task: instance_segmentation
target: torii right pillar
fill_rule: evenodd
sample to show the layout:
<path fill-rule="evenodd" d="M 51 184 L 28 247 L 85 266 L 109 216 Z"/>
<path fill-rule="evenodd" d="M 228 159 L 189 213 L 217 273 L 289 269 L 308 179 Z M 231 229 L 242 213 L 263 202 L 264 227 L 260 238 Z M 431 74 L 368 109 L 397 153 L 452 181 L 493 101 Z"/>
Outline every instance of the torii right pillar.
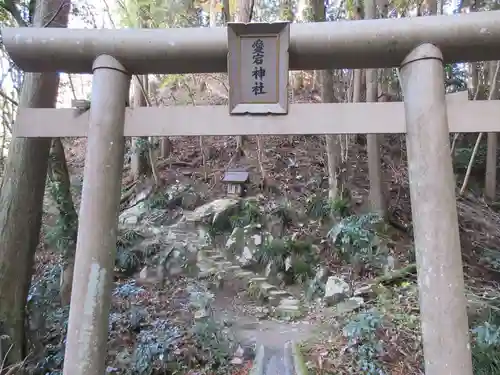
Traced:
<path fill-rule="evenodd" d="M 426 375 L 472 375 L 472 365 L 460 244 L 456 203 L 455 186 L 450 149 L 447 109 L 445 98 L 443 57 L 439 49 L 431 44 L 423 44 L 416 48 L 406 57 L 401 66 L 401 76 L 406 118 L 407 143 L 410 189 L 418 278 L 421 322 Z"/>

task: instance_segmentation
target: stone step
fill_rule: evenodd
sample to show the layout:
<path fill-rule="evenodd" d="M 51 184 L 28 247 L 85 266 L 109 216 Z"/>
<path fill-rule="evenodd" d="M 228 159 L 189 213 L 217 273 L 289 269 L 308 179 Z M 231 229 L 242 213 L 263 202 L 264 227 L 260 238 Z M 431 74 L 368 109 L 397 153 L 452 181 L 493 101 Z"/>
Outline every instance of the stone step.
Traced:
<path fill-rule="evenodd" d="M 212 277 L 218 274 L 219 272 L 219 270 L 218 269 L 214 267 L 215 268 L 209 268 L 198 272 L 198 278 L 201 279 Z"/>
<path fill-rule="evenodd" d="M 249 281 L 249 283 L 258 283 L 267 282 L 267 278 L 263 277 L 260 277 L 256 276 L 257 277 L 252 277 Z M 253 271 L 252 274 L 254 275 Z"/>
<path fill-rule="evenodd" d="M 208 255 L 208 258 L 215 262 L 226 262 L 225 258 L 219 254 L 211 254 L 213 255 Z"/>
<path fill-rule="evenodd" d="M 199 248 L 199 250 L 204 250 L 202 251 L 211 250 L 216 250 L 213 246 L 213 245 L 208 244 L 204 243 L 204 240 L 203 243 Z"/>
<path fill-rule="evenodd" d="M 292 297 L 290 293 L 286 291 L 282 290 L 270 290 L 269 293 L 268 297 L 268 301 L 269 305 L 276 307 L 280 305 L 283 299 L 286 298 Z"/>
<path fill-rule="evenodd" d="M 292 297 L 290 297 L 281 300 L 279 305 L 275 309 L 275 315 L 281 318 L 291 319 L 300 317 L 304 314 L 304 310 L 301 304 L 301 301 Z"/>
<path fill-rule="evenodd" d="M 273 348 L 260 344 L 257 349 L 250 373 L 254 375 L 307 375 L 309 372 L 305 361 L 298 344 L 292 341 L 288 341 L 282 350 L 277 350 Z"/>
<path fill-rule="evenodd" d="M 197 257 L 198 260 L 209 260 L 213 262 L 213 261 L 224 260 L 224 258 L 220 259 L 217 258 L 221 256 L 220 255 L 216 253 L 207 253 L 207 251 L 205 250 L 198 250 Z"/>
<path fill-rule="evenodd" d="M 262 292 L 266 297 L 269 297 L 269 293 L 277 289 L 276 286 L 273 285 L 266 282 L 263 282 L 258 285 L 258 286 Z"/>
<path fill-rule="evenodd" d="M 278 297 L 277 297 L 270 295 L 267 299 L 267 304 L 273 307 L 276 307 L 280 305 L 281 301 L 282 300 Z"/>
<path fill-rule="evenodd" d="M 288 291 L 282 290 L 271 290 L 269 294 L 271 295 L 269 296 L 276 297 L 282 299 L 282 298 L 291 297 L 291 295 Z"/>
<path fill-rule="evenodd" d="M 275 309 L 275 316 L 282 319 L 293 319 L 302 317 L 304 315 L 304 311 L 298 306 L 286 306 L 278 305 Z"/>
<path fill-rule="evenodd" d="M 281 305 L 286 306 L 300 306 L 301 302 L 300 300 L 293 297 L 289 297 L 287 298 L 283 298 L 281 301 Z"/>
<path fill-rule="evenodd" d="M 207 256 L 211 256 L 215 255 L 222 256 L 220 252 L 217 250 L 211 247 L 206 246 L 208 247 L 204 248 L 202 248 L 198 251 L 200 251 L 207 255 Z"/>
<path fill-rule="evenodd" d="M 236 277 L 240 279 L 244 279 L 249 278 L 255 275 L 254 274 L 254 273 L 250 271 L 247 271 L 243 270 L 235 273 L 235 277 Z"/>
<path fill-rule="evenodd" d="M 240 266 L 229 261 L 222 255 L 220 251 L 210 246 L 204 248 L 199 250 L 198 257 L 206 269 L 202 270 L 202 274 L 213 275 L 217 274 L 219 278 L 224 277 L 225 281 L 235 278 L 246 280 L 249 286 L 254 292 L 249 294 L 253 297 L 261 301 L 274 308 L 277 316 L 285 318 L 293 318 L 301 316 L 303 311 L 300 301 L 292 296 L 290 292 L 280 289 L 276 286 L 268 282 L 268 278 L 255 274 L 254 272 L 242 269 Z"/>
<path fill-rule="evenodd" d="M 210 259 L 212 261 L 213 261 L 214 266 L 221 270 L 227 271 L 226 270 L 226 269 L 228 266 L 227 261 L 223 261 Z"/>

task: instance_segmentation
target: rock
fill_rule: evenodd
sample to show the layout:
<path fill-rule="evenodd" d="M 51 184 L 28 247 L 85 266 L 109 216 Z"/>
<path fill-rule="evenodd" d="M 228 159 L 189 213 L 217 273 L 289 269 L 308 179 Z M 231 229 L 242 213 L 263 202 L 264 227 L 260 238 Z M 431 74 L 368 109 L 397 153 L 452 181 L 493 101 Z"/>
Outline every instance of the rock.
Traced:
<path fill-rule="evenodd" d="M 349 285 L 342 279 L 338 277 L 334 276 L 329 276 L 325 287 L 324 302 L 329 306 L 336 304 L 346 299 L 350 291 Z"/>
<path fill-rule="evenodd" d="M 194 193 L 190 190 L 190 186 L 178 183 L 168 187 L 164 194 L 165 199 L 164 208 L 171 209 L 178 207 L 183 205 L 183 201 L 184 197 Z"/>
<path fill-rule="evenodd" d="M 256 272 L 265 272 L 266 277 L 275 276 L 278 270 L 276 270 L 273 264 L 268 264 L 267 266 L 260 264 L 256 258 L 256 256 L 262 247 L 268 244 L 273 238 L 271 234 L 263 229 L 260 224 L 251 224 L 241 228 L 235 228 L 225 243 L 226 255 L 232 259 L 236 259 L 242 267 L 252 267 L 252 270 Z"/>
<path fill-rule="evenodd" d="M 132 308 L 129 314 L 130 325 L 130 329 L 134 331 L 135 332 L 139 332 L 141 328 L 141 324 L 145 321 L 147 316 L 147 312 L 143 310 L 136 308 Z"/>
<path fill-rule="evenodd" d="M 184 269 L 192 267 L 196 265 L 197 252 L 193 252 L 189 250 L 187 245 L 183 243 L 174 243 L 171 248 L 164 250 L 162 254 L 162 259 L 159 261 L 163 264 L 168 276 L 177 276 L 183 273 Z"/>
<path fill-rule="evenodd" d="M 364 305 L 364 301 L 363 298 L 359 297 L 352 297 L 338 303 L 335 307 L 335 312 L 337 316 L 339 316 L 350 313 L 357 310 Z"/>
<path fill-rule="evenodd" d="M 274 217 L 270 217 L 272 218 L 266 223 L 266 228 L 273 237 L 279 238 L 283 236 L 284 228 L 283 221 L 278 218 Z"/>
<path fill-rule="evenodd" d="M 242 345 L 238 345 L 237 349 L 236 349 L 234 354 L 232 354 L 236 357 L 243 357 L 244 351 L 244 349 L 240 346 Z"/>
<path fill-rule="evenodd" d="M 315 277 L 309 282 L 306 291 L 306 299 L 311 300 L 318 298 L 320 299 L 324 297 L 325 285 L 329 276 L 329 271 L 326 267 L 318 266 L 316 269 Z"/>
<path fill-rule="evenodd" d="M 200 197 L 193 192 L 187 192 L 182 196 L 181 207 L 184 209 L 189 210 L 193 210 L 197 207 L 200 202 Z"/>
<path fill-rule="evenodd" d="M 155 265 L 145 265 L 136 277 L 137 283 L 138 285 L 161 284 L 164 282 L 165 275 L 162 271 L 161 266 Z"/>
<path fill-rule="evenodd" d="M 147 210 L 146 205 L 142 202 L 138 204 L 127 209 L 122 212 L 119 216 L 118 222 L 123 225 L 132 226 L 137 225 L 140 221 L 141 218 Z"/>
<path fill-rule="evenodd" d="M 327 267 L 319 266 L 318 266 L 316 270 L 316 273 L 314 279 L 315 280 L 324 284 L 328 279 L 329 275 L 329 271 Z"/>
<path fill-rule="evenodd" d="M 260 320 L 262 320 L 268 318 L 270 310 L 266 307 L 264 307 L 258 306 L 256 309 L 254 317 Z"/>
<path fill-rule="evenodd" d="M 388 275 L 392 273 L 400 268 L 399 260 L 393 256 L 389 254 L 383 262 L 382 268 L 383 268 L 384 275 Z"/>
<path fill-rule="evenodd" d="M 240 200 L 238 199 L 227 198 L 223 199 L 218 199 L 211 202 L 198 207 L 192 212 L 185 214 L 186 221 L 195 223 L 206 224 L 212 224 L 224 216 L 229 216 L 235 212 L 239 208 Z"/>
<path fill-rule="evenodd" d="M 393 293 L 393 290 L 387 287 L 382 284 L 370 284 L 368 285 L 362 286 L 356 289 L 353 294 L 354 297 L 361 297 L 366 300 L 376 299 L 377 297 L 384 296 L 390 299 Z"/>
<path fill-rule="evenodd" d="M 244 228 L 240 227 L 235 227 L 228 238 L 226 242 L 225 247 L 227 250 L 234 251 L 243 247 L 244 243 L 245 232 Z"/>
<path fill-rule="evenodd" d="M 244 361 L 243 358 L 239 357 L 233 357 L 233 358 L 230 363 L 233 365 L 242 365 Z"/>
<path fill-rule="evenodd" d="M 147 279 L 150 272 L 150 268 L 147 266 L 146 266 L 140 271 L 139 275 L 140 279 L 145 280 L 143 279 Z"/>
<path fill-rule="evenodd" d="M 141 203 L 147 199 L 152 192 L 153 190 L 153 185 L 146 182 L 143 186 L 142 190 L 137 194 L 133 197 L 133 199 L 129 202 L 129 206 L 132 207 L 136 207 Z"/>
<path fill-rule="evenodd" d="M 209 312 L 205 308 L 201 308 L 195 312 L 194 317 L 195 320 L 199 320 L 205 318 L 209 316 Z"/>
<path fill-rule="evenodd" d="M 267 232 L 263 231 L 260 224 L 256 224 L 252 225 L 249 225 L 244 228 L 244 244 L 241 255 L 240 260 L 241 264 L 246 266 L 253 265 L 257 266 L 258 264 L 257 260 L 255 256 L 260 249 L 261 249 L 265 242 L 271 238 Z"/>
<path fill-rule="evenodd" d="M 241 255 L 239 258 L 239 260 L 242 266 L 248 266 L 253 263 L 254 257 L 254 252 L 247 246 L 245 246 Z"/>
<path fill-rule="evenodd" d="M 264 273 L 266 277 L 270 277 L 277 274 L 279 270 L 277 268 L 275 263 L 273 262 L 269 262 L 266 267 Z"/>

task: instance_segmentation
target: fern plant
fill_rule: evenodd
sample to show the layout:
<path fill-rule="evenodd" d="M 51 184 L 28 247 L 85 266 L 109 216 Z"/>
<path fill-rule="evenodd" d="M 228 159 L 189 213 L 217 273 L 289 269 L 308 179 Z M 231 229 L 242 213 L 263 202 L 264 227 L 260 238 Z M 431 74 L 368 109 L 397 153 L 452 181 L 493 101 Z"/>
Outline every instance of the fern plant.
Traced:
<path fill-rule="evenodd" d="M 117 238 L 117 247 L 126 248 L 131 247 L 131 246 L 139 241 L 144 239 L 144 236 L 139 233 L 138 231 L 131 229 L 127 229 L 123 230 L 120 230 L 118 235 Z"/>
<path fill-rule="evenodd" d="M 265 240 L 262 246 L 256 251 L 255 256 L 256 261 L 262 265 L 266 265 L 285 276 L 285 283 L 304 283 L 314 275 L 314 267 L 317 262 L 317 255 L 313 251 L 311 242 L 292 240 L 288 238 L 283 239 L 279 239 Z"/>
<path fill-rule="evenodd" d="M 169 197 L 163 193 L 161 192 L 157 192 L 153 194 L 147 199 L 146 199 L 144 203 L 148 211 L 150 211 L 154 209 L 166 209 L 169 202 Z"/>
<path fill-rule="evenodd" d="M 246 200 L 248 201 L 244 201 L 239 212 L 237 214 L 230 217 L 231 229 L 233 229 L 236 227 L 244 227 L 248 225 L 261 222 L 262 217 L 262 212 L 257 202 L 250 200 Z"/>
<path fill-rule="evenodd" d="M 204 317 L 200 319 L 196 319 L 190 331 L 198 344 L 206 352 L 207 356 L 211 361 L 215 369 L 217 374 L 227 374 L 227 369 L 225 367 L 230 357 L 234 339 L 224 331 L 222 325 L 215 319 L 212 307 L 214 295 L 200 285 L 188 287 L 190 303 L 190 307 L 198 311 L 204 311 Z"/>
<path fill-rule="evenodd" d="M 60 251 L 64 251 L 70 247 L 74 243 L 73 229 L 72 224 L 68 223 L 65 219 L 59 216 L 57 219 L 54 227 L 49 229 L 45 235 L 45 240 L 48 244 L 53 246 Z"/>
<path fill-rule="evenodd" d="M 124 230 L 120 230 L 118 235 L 116 244 L 117 250 L 115 261 L 115 267 L 121 272 L 125 274 L 129 275 L 136 271 L 140 267 L 142 259 L 140 259 L 136 252 L 135 252 L 130 248 L 145 238 L 138 232 L 132 229 L 126 229 Z"/>
<path fill-rule="evenodd" d="M 474 374 L 479 375 L 487 375 L 500 374 L 500 327 L 485 321 L 484 323 L 476 327 L 472 331 L 473 339 L 472 354 Z"/>
<path fill-rule="evenodd" d="M 348 215 L 350 211 L 350 203 L 349 199 L 330 199 L 317 194 L 313 194 L 306 198 L 306 212 L 311 219 L 324 220 L 330 218 L 340 218 L 344 217 Z"/>
<path fill-rule="evenodd" d="M 294 209 L 291 205 L 290 201 L 286 200 L 281 202 L 274 207 L 270 210 L 270 214 L 274 216 L 279 219 L 282 224 L 283 228 L 289 228 L 291 225 L 293 221 L 293 213 Z"/>
<path fill-rule="evenodd" d="M 328 236 L 339 252 L 341 257 L 347 261 L 352 262 L 359 262 L 372 263 L 377 254 L 378 246 L 377 242 L 378 238 L 374 226 L 382 221 L 379 215 L 373 213 L 359 216 L 354 215 L 344 218 L 329 231 Z"/>
<path fill-rule="evenodd" d="M 383 353 L 382 341 L 377 336 L 378 331 L 382 325 L 382 318 L 378 312 L 374 309 L 366 312 L 359 313 L 344 326 L 343 331 L 343 335 L 347 338 L 349 347 L 355 354 L 356 363 L 358 368 L 357 373 L 365 375 L 385 375 L 386 373 L 379 358 Z"/>
<path fill-rule="evenodd" d="M 349 215 L 350 209 L 350 200 L 346 198 L 345 199 L 339 198 L 341 199 L 328 199 L 326 203 L 327 209 L 330 214 L 330 215 L 341 218 L 346 216 Z"/>
<path fill-rule="evenodd" d="M 329 216 L 329 211 L 327 206 L 325 203 L 325 198 L 318 194 L 312 194 L 306 198 L 306 213 L 310 218 L 315 219 L 323 219 Z"/>
<path fill-rule="evenodd" d="M 141 262 L 139 258 L 135 252 L 128 249 L 118 247 L 115 262 L 115 268 L 126 275 L 130 275 L 137 271 L 141 264 Z"/>

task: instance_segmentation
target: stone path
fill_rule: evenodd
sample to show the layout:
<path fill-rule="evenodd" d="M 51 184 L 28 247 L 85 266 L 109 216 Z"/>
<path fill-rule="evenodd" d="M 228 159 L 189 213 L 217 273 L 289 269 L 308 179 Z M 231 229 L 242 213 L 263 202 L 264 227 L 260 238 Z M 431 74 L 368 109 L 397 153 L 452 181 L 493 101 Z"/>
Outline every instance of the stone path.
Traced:
<path fill-rule="evenodd" d="M 291 342 L 295 342 L 299 343 L 312 338 L 319 334 L 319 327 L 306 321 L 286 321 L 275 319 L 260 319 L 253 316 L 251 306 L 244 303 L 240 303 L 232 296 L 219 293 L 216 297 L 214 305 L 215 313 L 218 318 L 231 323 L 231 326 L 236 337 L 244 346 L 254 346 L 257 350 L 254 366 L 256 375 L 303 375 L 294 369 L 293 356 L 284 348 Z M 245 311 L 241 311 L 242 306 L 246 307 Z M 262 351 L 259 355 L 259 350 Z"/>
<path fill-rule="evenodd" d="M 301 342 L 312 338 L 318 334 L 316 326 L 307 321 L 292 321 L 291 318 L 299 318 L 305 312 L 300 300 L 285 290 L 281 290 L 268 282 L 266 278 L 244 270 L 239 266 L 229 261 L 217 250 L 208 247 L 198 251 L 198 266 L 202 276 L 216 275 L 223 281 L 218 290 L 213 308 L 217 317 L 230 323 L 238 340 L 247 345 L 253 345 L 259 349 L 254 363 L 254 370 L 256 375 L 308 375 L 295 369 L 294 357 L 286 347 L 292 342 Z M 264 306 L 253 306 L 244 301 L 237 291 L 246 288 L 254 288 L 257 293 L 252 293 Z M 270 312 L 272 316 L 266 316 L 266 312 Z"/>
<path fill-rule="evenodd" d="M 198 267 L 202 276 L 216 275 L 220 279 L 229 282 L 233 282 L 239 280 L 246 284 L 246 287 L 253 296 L 258 300 L 264 301 L 269 306 L 273 316 L 284 318 L 297 318 L 304 314 L 304 308 L 300 300 L 292 295 L 289 291 L 283 290 L 268 282 L 267 278 L 258 275 L 250 271 L 244 270 L 238 265 L 227 260 L 222 253 L 217 250 L 210 247 L 202 248 L 198 253 Z"/>
<path fill-rule="evenodd" d="M 201 215 L 195 215 L 197 211 L 203 211 L 200 206 L 195 212 L 184 214 L 183 218 L 173 225 L 163 226 L 153 218 L 153 212 L 148 213 L 148 219 L 139 219 L 139 215 L 133 210 L 121 215 L 120 220 L 121 225 L 141 229 L 141 231 L 151 233 L 143 243 L 155 243 L 160 238 L 163 243 L 184 248 L 188 253 L 196 255 L 197 277 L 208 280 L 215 298 L 212 308 L 216 317 L 229 323 L 237 339 L 243 344 L 249 344 L 261 349 L 260 368 L 255 375 L 303 375 L 293 369 L 292 359 L 285 348 L 288 342 L 301 342 L 314 337 L 318 334 L 318 326 L 302 318 L 308 311 L 304 308 L 300 297 L 269 282 L 267 278 L 244 269 L 226 258 L 223 252 L 205 243 L 205 239 L 199 232 L 196 218 Z M 174 255 L 166 266 L 168 274 L 176 275 L 173 270 L 181 267 L 182 258 L 176 263 Z"/>

